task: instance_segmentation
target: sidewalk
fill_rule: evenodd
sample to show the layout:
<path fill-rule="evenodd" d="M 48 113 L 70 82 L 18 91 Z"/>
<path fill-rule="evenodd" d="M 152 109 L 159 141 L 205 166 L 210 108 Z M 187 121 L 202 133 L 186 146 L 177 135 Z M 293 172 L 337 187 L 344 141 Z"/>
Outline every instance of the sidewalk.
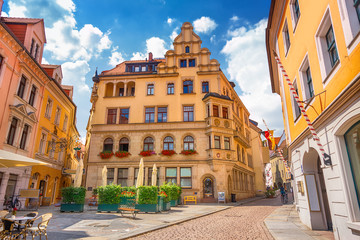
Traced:
<path fill-rule="evenodd" d="M 310 229 L 300 221 L 300 219 L 294 205 L 292 204 L 288 204 L 282 206 L 277 209 L 266 218 L 264 222 L 266 226 L 274 238 L 276 240 L 286 240 L 290 239 L 295 240 L 329 240 L 329 239 L 333 240 L 334 238 L 333 232 L 329 231 L 314 231 Z"/>
<path fill-rule="evenodd" d="M 41 207 L 38 211 L 40 215 L 49 212 L 53 212 L 53 217 L 50 222 L 48 229 L 49 239 L 63 240 L 76 239 L 90 240 L 105 239 L 124 239 L 170 226 L 228 209 L 234 206 L 238 206 L 264 198 L 262 197 L 256 197 L 254 198 L 246 199 L 233 203 L 220 204 L 216 203 L 203 203 L 195 205 L 181 205 L 177 207 L 172 207 L 169 212 L 153 213 L 146 214 L 142 213 L 137 214 L 136 219 L 132 219 L 130 214 L 127 214 L 128 217 L 123 217 L 118 213 L 98 213 L 94 210 L 86 210 L 82 213 L 60 213 L 58 208 L 53 206 L 47 207 Z M 28 211 L 21 211 L 21 215 L 26 214 Z"/>

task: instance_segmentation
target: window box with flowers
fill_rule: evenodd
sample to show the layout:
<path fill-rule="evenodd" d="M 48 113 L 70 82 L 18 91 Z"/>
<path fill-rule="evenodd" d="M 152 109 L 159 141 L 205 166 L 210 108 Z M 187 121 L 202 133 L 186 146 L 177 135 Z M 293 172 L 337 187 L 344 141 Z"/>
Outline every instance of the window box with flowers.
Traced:
<path fill-rule="evenodd" d="M 164 150 L 160 153 L 163 155 L 167 156 L 171 156 L 177 153 L 173 150 Z"/>
<path fill-rule="evenodd" d="M 132 154 L 128 153 L 130 152 L 124 151 L 117 151 L 116 153 L 115 151 L 115 156 L 119 158 L 122 158 L 127 157 Z"/>
<path fill-rule="evenodd" d="M 197 151 L 195 150 L 183 150 L 181 153 L 181 154 L 186 155 L 190 155 L 197 154 Z"/>
<path fill-rule="evenodd" d="M 156 153 L 153 151 L 142 151 L 141 150 L 140 155 L 144 157 L 153 155 Z"/>
<path fill-rule="evenodd" d="M 115 154 L 111 151 L 102 151 L 104 152 L 100 152 L 100 154 L 99 154 L 102 159 L 109 159 L 110 158 Z"/>

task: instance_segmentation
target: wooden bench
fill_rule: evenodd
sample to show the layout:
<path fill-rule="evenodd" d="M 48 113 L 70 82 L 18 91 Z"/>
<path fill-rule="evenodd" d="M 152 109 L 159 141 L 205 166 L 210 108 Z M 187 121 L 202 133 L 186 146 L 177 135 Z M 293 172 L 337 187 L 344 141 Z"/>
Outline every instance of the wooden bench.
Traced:
<path fill-rule="evenodd" d="M 184 196 L 184 204 L 186 204 L 186 202 L 195 202 L 193 203 L 197 204 L 197 197 L 195 196 Z"/>
<path fill-rule="evenodd" d="M 132 215 L 134 220 L 135 219 L 136 215 L 139 211 L 140 210 L 133 208 L 122 207 L 118 208 L 118 209 L 122 216 L 123 216 L 123 212 L 130 212 Z"/>

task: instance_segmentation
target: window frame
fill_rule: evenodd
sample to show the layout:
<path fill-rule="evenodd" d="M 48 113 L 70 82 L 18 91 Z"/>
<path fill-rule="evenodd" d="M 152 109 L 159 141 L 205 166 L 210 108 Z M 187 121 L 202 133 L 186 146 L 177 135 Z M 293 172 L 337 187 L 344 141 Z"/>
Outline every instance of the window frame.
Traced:
<path fill-rule="evenodd" d="M 193 137 L 189 135 L 188 135 L 184 137 L 183 143 L 183 147 L 184 151 L 191 150 L 195 150 L 195 142 L 194 137 Z M 192 145 L 192 149 L 191 147 Z"/>
<path fill-rule="evenodd" d="M 180 65 L 179 63 L 180 67 L 181 68 L 186 68 L 187 66 L 187 59 L 180 59 Z"/>
<path fill-rule="evenodd" d="M 107 137 L 109 138 L 104 139 L 103 144 L 103 152 L 109 151 L 113 152 L 114 148 L 114 141 L 111 137 Z M 109 148 L 110 148 L 111 145 L 111 149 L 106 149 Z M 105 141 L 110 140 L 107 142 Z M 111 139 L 111 144 L 110 142 Z M 106 146 L 107 145 L 109 146 Z"/>
<path fill-rule="evenodd" d="M 339 60 L 339 57 L 336 43 L 335 38 L 334 29 L 333 31 L 333 26 L 331 25 L 325 36 L 326 41 L 328 49 L 329 57 L 332 69 L 333 68 Z M 332 39 L 333 40 L 329 39 L 330 34 L 331 35 Z M 331 40 L 331 42 L 328 41 Z M 329 33 L 333 33 L 331 34 Z"/>
<path fill-rule="evenodd" d="M 145 107 L 145 123 L 154 123 L 155 121 L 155 107 Z M 153 111 L 150 110 L 154 109 L 153 110 Z"/>
<path fill-rule="evenodd" d="M 150 83 L 152 84 L 147 84 L 147 96 L 155 95 L 154 94 L 154 84 Z"/>
<path fill-rule="evenodd" d="M 26 87 L 28 80 L 24 75 L 22 75 L 20 80 L 17 92 L 17 96 L 23 99 L 24 99 L 24 98 Z"/>
<path fill-rule="evenodd" d="M 112 185 L 110 184 L 114 183 L 115 179 L 115 168 L 108 168 L 107 171 L 107 185 Z M 112 172 L 112 176 L 110 175 Z"/>
<path fill-rule="evenodd" d="M 293 119 L 295 123 L 299 118 L 300 120 L 302 113 L 301 115 L 301 110 L 296 101 L 296 100 L 294 96 L 291 96 L 292 105 L 293 115 Z M 299 97 L 297 82 L 296 78 L 293 82 L 293 84 L 294 88 L 298 95 Z"/>
<path fill-rule="evenodd" d="M 107 124 L 116 124 L 117 113 L 117 109 L 115 108 L 110 108 L 108 109 L 107 110 Z"/>
<path fill-rule="evenodd" d="M 45 111 L 45 117 L 49 119 L 50 121 L 51 117 L 53 104 L 53 100 L 49 97 L 48 98 Z"/>
<path fill-rule="evenodd" d="M 310 62 L 309 61 L 308 54 L 306 54 L 303 60 L 299 69 L 300 83 L 300 84 L 302 91 L 302 96 L 305 102 L 306 100 L 306 106 L 310 105 L 314 96 L 315 96 L 315 92 L 312 75 L 311 72 Z M 311 86 L 309 85 L 310 83 L 308 78 L 307 71 L 309 69 L 311 77 Z"/>
<path fill-rule="evenodd" d="M 128 175 L 129 169 L 127 168 L 117 168 L 117 182 L 118 186 L 120 183 L 122 187 L 125 186 L 129 185 L 127 184 L 129 173 Z M 126 177 L 122 176 L 121 178 L 120 176 L 120 170 L 126 170 L 126 171 Z M 124 181 L 125 183 L 125 185 L 124 185 L 120 182 Z M 125 175 L 125 174 L 121 174 L 124 175 Z"/>
<path fill-rule="evenodd" d="M 170 182 L 177 184 L 177 174 L 178 176 L 177 171 L 177 167 L 166 167 L 165 170 L 165 179 L 166 183 L 169 183 L 168 179 L 169 180 L 170 178 L 170 180 L 172 179 L 175 180 Z M 175 176 L 168 176 L 168 172 L 167 170 L 169 169 L 175 169 Z"/>
<path fill-rule="evenodd" d="M 174 150 L 174 141 L 173 137 L 170 136 L 166 136 L 163 141 L 163 150 Z"/>
<path fill-rule="evenodd" d="M 120 108 L 119 123 L 120 124 L 128 124 L 129 122 L 129 115 L 130 111 L 129 108 Z"/>
<path fill-rule="evenodd" d="M 14 146 L 15 138 L 16 138 L 16 134 L 18 126 L 20 120 L 18 118 L 14 117 L 12 119 L 8 133 L 7 139 L 6 142 L 9 146 L 10 145 Z"/>
<path fill-rule="evenodd" d="M 230 144 L 230 137 L 224 137 L 224 149 L 226 150 L 230 150 L 231 149 Z"/>
<path fill-rule="evenodd" d="M 191 189 L 192 187 L 192 168 L 190 167 L 180 167 L 180 187 L 183 188 Z M 183 176 L 182 173 L 182 169 L 190 169 L 190 176 Z M 182 184 L 182 180 L 185 179 L 189 179 L 190 181 L 190 186 L 183 186 Z"/>
<path fill-rule="evenodd" d="M 191 47 L 187 46 L 185 48 L 185 53 L 190 53 L 190 48 Z"/>
<path fill-rule="evenodd" d="M 214 135 L 214 148 L 217 149 L 221 149 L 221 137 L 218 135 Z"/>
<path fill-rule="evenodd" d="M 209 93 L 209 82 L 207 81 L 203 81 L 202 84 L 202 93 Z"/>
<path fill-rule="evenodd" d="M 183 82 L 183 94 L 189 94 L 193 93 L 193 81 L 191 80 L 186 80 L 184 81 Z"/>
<path fill-rule="evenodd" d="M 59 126 L 61 117 L 61 108 L 58 106 L 57 106 L 55 114 L 54 124 L 58 126 Z"/>
<path fill-rule="evenodd" d="M 282 31 L 284 47 L 285 56 L 287 56 L 288 53 L 291 45 L 289 30 L 288 24 L 287 22 L 287 18 L 284 23 L 284 25 Z"/>
<path fill-rule="evenodd" d="M 194 58 L 190 59 L 188 59 L 188 67 L 195 67 L 196 65 L 196 59 Z"/>
<path fill-rule="evenodd" d="M 30 129 L 30 126 L 28 124 L 24 124 L 23 130 L 21 136 L 19 147 L 20 149 L 25 150 L 26 150 L 27 141 Z"/>
<path fill-rule="evenodd" d="M 126 137 L 122 137 L 119 141 L 119 151 L 122 151 L 129 152 L 129 146 L 130 140 Z M 126 146 L 127 144 L 127 150 L 123 148 L 125 147 L 123 146 Z M 126 143 L 124 139 L 128 140 L 127 141 Z M 121 141 L 124 140 L 123 142 Z"/>
<path fill-rule="evenodd" d="M 219 106 L 214 104 L 213 105 L 213 117 L 219 117 Z"/>
<path fill-rule="evenodd" d="M 174 85 L 176 84 L 172 83 L 168 83 L 167 86 L 167 95 L 174 95 Z"/>
<path fill-rule="evenodd" d="M 295 32 L 298 23 L 301 16 L 300 5 L 299 1 L 297 0 L 291 0 L 290 6 L 291 14 L 291 18 L 292 22 L 293 32 Z"/>
<path fill-rule="evenodd" d="M 143 151 L 154 151 L 154 140 L 153 138 L 148 136 L 149 137 L 146 137 L 143 141 Z M 151 138 L 151 142 L 150 140 Z M 151 146 L 151 150 L 150 148 Z"/>
<path fill-rule="evenodd" d="M 222 117 L 225 119 L 229 119 L 229 111 L 228 107 L 222 107 Z"/>
<path fill-rule="evenodd" d="M 168 120 L 167 115 L 168 111 L 166 110 L 169 108 L 165 107 L 158 107 L 157 110 L 157 122 L 160 123 L 167 122 L 167 118 Z M 165 110 L 165 111 L 162 110 L 166 109 Z"/>
<path fill-rule="evenodd" d="M 192 106 L 185 105 L 184 107 L 183 105 L 183 121 L 186 122 L 193 122 L 194 120 L 194 108 L 193 104 Z M 190 109 L 191 107 L 191 111 L 187 109 Z"/>
<path fill-rule="evenodd" d="M 33 84 L 31 89 L 28 103 L 32 106 L 34 107 L 35 101 L 36 99 L 37 87 Z"/>

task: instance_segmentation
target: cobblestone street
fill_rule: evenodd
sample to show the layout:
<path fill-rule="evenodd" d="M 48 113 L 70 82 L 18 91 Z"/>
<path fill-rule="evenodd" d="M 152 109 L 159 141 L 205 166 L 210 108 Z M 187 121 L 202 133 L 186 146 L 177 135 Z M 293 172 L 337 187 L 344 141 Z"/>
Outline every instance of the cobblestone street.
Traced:
<path fill-rule="evenodd" d="M 264 199 L 240 206 L 228 209 L 217 213 L 202 217 L 163 229 L 151 232 L 137 237 L 131 238 L 133 240 L 148 239 L 229 239 L 273 239 L 263 222 L 266 217 L 281 205 L 279 197 L 272 199 Z"/>

